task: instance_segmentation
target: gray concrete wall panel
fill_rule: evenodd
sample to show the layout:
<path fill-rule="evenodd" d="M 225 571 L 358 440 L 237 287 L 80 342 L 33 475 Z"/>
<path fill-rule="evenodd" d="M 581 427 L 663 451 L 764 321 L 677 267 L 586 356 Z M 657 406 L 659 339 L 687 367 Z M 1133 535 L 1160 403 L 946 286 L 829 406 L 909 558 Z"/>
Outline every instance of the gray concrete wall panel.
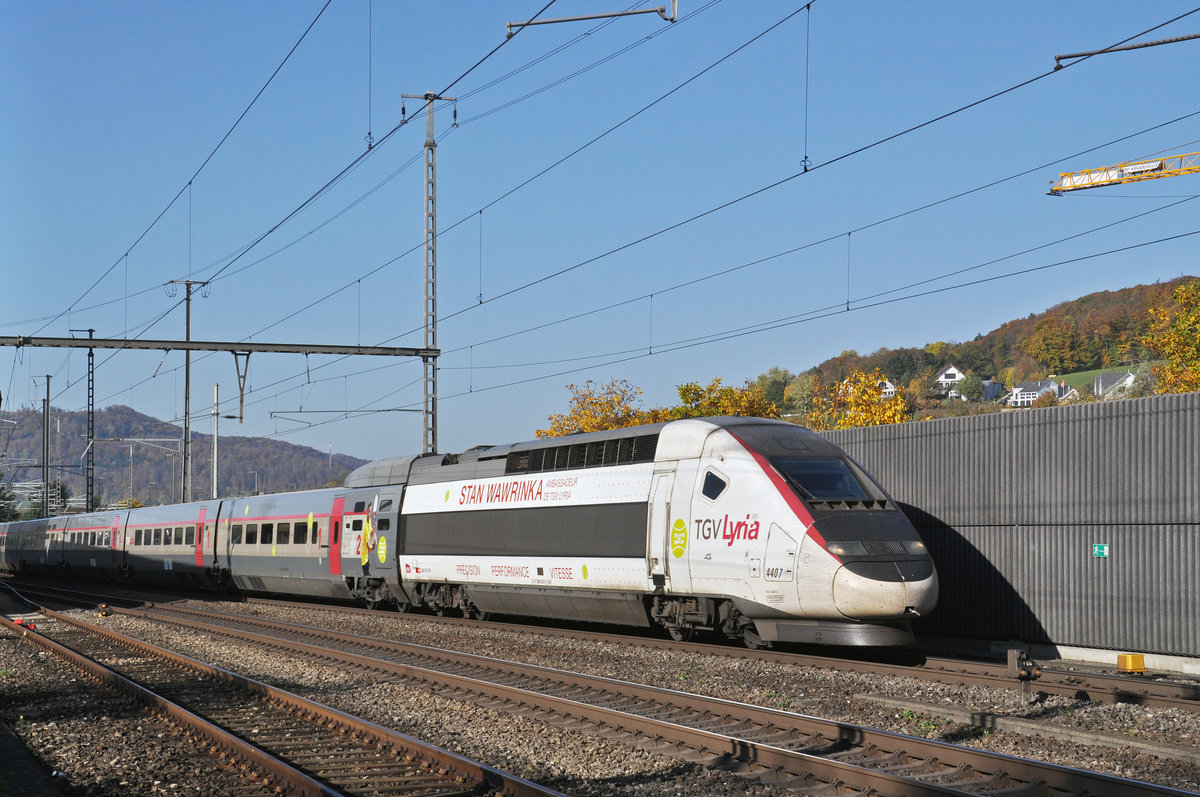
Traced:
<path fill-rule="evenodd" d="M 1200 656 L 1200 395 L 1195 393 L 830 432 L 826 436 L 846 449 L 902 505 L 929 546 L 940 574 L 941 598 L 933 615 L 918 622 L 918 631 Z M 1108 544 L 1107 557 L 1092 555 L 1096 544 Z"/>

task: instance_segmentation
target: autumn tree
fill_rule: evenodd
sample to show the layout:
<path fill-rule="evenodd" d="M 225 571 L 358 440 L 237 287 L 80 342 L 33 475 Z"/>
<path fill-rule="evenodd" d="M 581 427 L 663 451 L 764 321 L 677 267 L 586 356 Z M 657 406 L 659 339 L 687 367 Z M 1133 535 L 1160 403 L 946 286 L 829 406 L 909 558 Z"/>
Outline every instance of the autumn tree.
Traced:
<path fill-rule="evenodd" d="M 1076 370 L 1086 359 L 1086 344 L 1073 323 L 1059 317 L 1046 317 L 1035 323 L 1032 335 L 1024 342 L 1023 349 L 1050 373 L 1066 373 Z"/>
<path fill-rule="evenodd" d="M 685 418 L 733 415 L 773 418 L 779 418 L 779 408 L 767 399 L 759 385 L 748 382 L 741 388 L 723 386 L 721 378 L 716 378 L 707 386 L 692 382 L 676 387 L 681 404 L 671 407 L 645 409 L 641 407 L 641 390 L 625 380 L 614 379 L 609 383 L 596 387 L 590 380 L 583 386 L 567 385 L 572 395 L 568 412 L 549 416 L 550 428 L 535 431 L 536 437 L 555 437 L 583 432 L 599 431 Z"/>
<path fill-rule="evenodd" d="M 1057 397 L 1054 392 L 1046 391 L 1048 392 L 1041 393 L 1033 402 L 1031 407 L 1036 408 L 1043 408 L 1055 406 L 1057 403 Z"/>
<path fill-rule="evenodd" d="M 1162 306 L 1153 307 L 1147 310 L 1152 322 L 1150 328 L 1141 341 L 1148 351 L 1163 361 L 1153 368 L 1158 393 L 1176 393 L 1200 391 L 1200 280 L 1180 284 L 1173 292 L 1174 307 Z"/>
<path fill-rule="evenodd" d="M 549 415 L 550 427 L 535 432 L 537 437 L 554 437 L 583 432 L 599 431 L 636 425 L 646 422 L 646 411 L 641 408 L 641 389 L 634 386 L 627 381 L 615 379 L 606 384 L 595 387 L 590 379 L 582 386 L 571 384 L 566 387 L 571 392 L 570 407 L 567 413 Z"/>
<path fill-rule="evenodd" d="M 909 420 L 910 414 L 902 389 L 898 389 L 896 395 L 886 399 L 882 396 L 883 384 L 887 379 L 878 369 L 870 372 L 855 369 L 844 379 L 831 385 L 830 389 L 814 399 L 814 408 L 805 419 L 805 425 L 818 430 L 850 428 L 901 423 Z"/>
<path fill-rule="evenodd" d="M 735 415 L 775 419 L 779 417 L 779 407 L 766 397 L 762 387 L 749 381 L 741 388 L 724 386 L 720 377 L 716 377 L 707 387 L 694 382 L 678 386 L 677 391 L 682 404 L 665 410 L 672 419 L 684 418 Z"/>

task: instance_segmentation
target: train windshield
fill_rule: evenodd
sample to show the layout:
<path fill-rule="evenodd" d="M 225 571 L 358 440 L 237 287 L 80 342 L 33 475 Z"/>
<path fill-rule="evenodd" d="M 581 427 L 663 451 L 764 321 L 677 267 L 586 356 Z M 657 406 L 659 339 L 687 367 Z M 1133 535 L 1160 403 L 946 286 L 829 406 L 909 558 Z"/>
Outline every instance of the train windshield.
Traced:
<path fill-rule="evenodd" d="M 782 457 L 771 459 L 772 464 L 805 499 L 824 501 L 873 500 L 844 459 L 833 457 L 824 458 L 812 457 Z"/>

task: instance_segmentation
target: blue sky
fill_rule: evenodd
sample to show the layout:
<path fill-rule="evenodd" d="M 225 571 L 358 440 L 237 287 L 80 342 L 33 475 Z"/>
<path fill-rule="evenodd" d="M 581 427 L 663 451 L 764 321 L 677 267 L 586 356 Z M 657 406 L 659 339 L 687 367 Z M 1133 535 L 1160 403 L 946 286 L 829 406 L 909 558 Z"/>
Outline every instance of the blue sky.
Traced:
<path fill-rule="evenodd" d="M 422 346 L 425 125 L 421 105 L 400 96 L 449 89 L 458 106 L 438 105 L 440 450 L 523 440 L 568 406 L 567 384 L 623 378 L 642 388 L 648 406 L 673 403 L 676 385 L 719 377 L 736 385 L 774 366 L 800 372 L 837 353 L 965 339 L 1083 294 L 1197 273 L 1200 177 L 1181 177 L 1054 198 L 1045 193 L 1059 172 L 1200 149 L 1200 40 L 1099 56 L 907 133 L 912 128 L 1049 72 L 1056 54 L 1103 48 L 1192 10 L 1191 3 L 812 3 L 680 2 L 681 21 L 671 25 L 652 15 L 528 28 L 505 43 L 505 23 L 534 16 L 544 3 L 340 1 L 324 2 L 114 2 L 7 3 L 0 11 L 0 335 L 62 336 L 91 326 L 99 337 L 183 338 L 184 308 L 161 285 L 177 279 L 215 280 L 193 304 L 194 339 Z M 221 434 L 260 434 L 373 459 L 421 450 L 420 414 L 421 388 L 419 361 L 259 354 L 251 358 L 244 425 L 223 421 Z M 182 412 L 183 354 L 99 352 L 96 397 L 169 420 Z M 56 408 L 86 407 L 86 352 L 0 348 L 3 410 L 39 405 L 49 373 Z M 193 357 L 193 428 L 208 433 L 213 383 L 221 384 L 221 413 L 236 413 L 236 377 L 231 354 Z M 555 17 L 642 6 L 559 0 L 545 15 Z M 1200 32 L 1197 13 L 1141 37 L 1155 39 Z M 208 158 L 311 23 L 313 28 L 221 146 Z M 306 205 L 313 195 L 392 130 L 346 176 Z"/>

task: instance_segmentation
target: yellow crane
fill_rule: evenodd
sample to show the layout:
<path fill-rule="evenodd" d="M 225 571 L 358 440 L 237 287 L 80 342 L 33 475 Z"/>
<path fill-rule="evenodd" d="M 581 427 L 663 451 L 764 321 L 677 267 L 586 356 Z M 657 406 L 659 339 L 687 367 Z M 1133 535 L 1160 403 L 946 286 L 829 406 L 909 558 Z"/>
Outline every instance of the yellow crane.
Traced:
<path fill-rule="evenodd" d="M 1057 196 L 1069 191 L 1163 178 L 1188 174 L 1200 173 L 1200 152 L 1169 156 L 1153 160 L 1135 161 L 1081 171 L 1061 173 L 1057 181 L 1053 183 L 1048 194 Z"/>

